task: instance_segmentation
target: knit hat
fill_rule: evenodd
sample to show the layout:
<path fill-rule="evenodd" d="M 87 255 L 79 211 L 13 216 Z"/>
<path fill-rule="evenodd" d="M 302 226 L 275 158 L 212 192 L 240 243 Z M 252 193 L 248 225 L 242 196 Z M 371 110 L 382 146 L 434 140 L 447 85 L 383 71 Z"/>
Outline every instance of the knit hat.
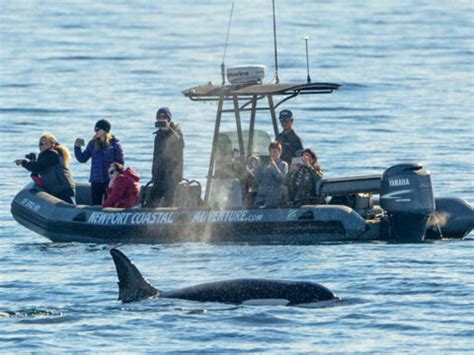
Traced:
<path fill-rule="evenodd" d="M 110 122 L 104 119 L 100 119 L 102 120 L 97 121 L 95 125 L 95 128 L 104 130 L 105 131 L 108 133 L 109 133 L 111 129 L 111 125 Z"/>
<path fill-rule="evenodd" d="M 281 111 L 280 110 L 279 117 L 280 122 L 287 122 L 291 120 L 293 120 L 293 115 L 292 111 L 286 109 Z"/>
<path fill-rule="evenodd" d="M 162 113 L 168 117 L 168 120 L 170 120 L 172 119 L 172 115 L 170 109 L 167 107 L 160 107 L 162 108 L 158 109 L 156 116 L 156 118 L 157 120 Z"/>
<path fill-rule="evenodd" d="M 302 156 L 306 153 L 310 155 L 314 162 L 317 162 L 317 156 L 316 152 L 312 149 L 306 148 L 308 149 L 304 149 L 301 153 L 301 157 Z"/>

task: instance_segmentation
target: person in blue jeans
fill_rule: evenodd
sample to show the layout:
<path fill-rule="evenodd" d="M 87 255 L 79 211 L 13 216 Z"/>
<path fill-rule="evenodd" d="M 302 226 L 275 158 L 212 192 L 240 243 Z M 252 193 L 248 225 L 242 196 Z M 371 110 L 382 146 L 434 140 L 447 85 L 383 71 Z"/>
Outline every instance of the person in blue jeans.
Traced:
<path fill-rule="evenodd" d="M 84 146 L 84 140 L 79 138 L 75 140 L 74 148 L 75 158 L 81 163 L 86 163 L 91 157 L 92 161 L 90 178 L 92 205 L 101 205 L 106 196 L 107 189 L 110 178 L 108 172 L 110 166 L 114 161 L 124 165 L 123 150 L 119 140 L 110 133 L 111 125 L 106 119 L 100 119 L 95 125 L 95 133 L 93 137 L 88 143 L 83 152 L 81 147 Z"/>

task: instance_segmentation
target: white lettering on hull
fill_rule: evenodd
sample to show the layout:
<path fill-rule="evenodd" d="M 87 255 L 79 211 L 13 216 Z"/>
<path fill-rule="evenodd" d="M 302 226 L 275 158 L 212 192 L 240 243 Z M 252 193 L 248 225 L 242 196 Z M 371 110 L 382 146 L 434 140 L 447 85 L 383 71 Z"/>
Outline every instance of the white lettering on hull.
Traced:
<path fill-rule="evenodd" d="M 238 210 L 236 211 L 204 211 L 198 212 L 192 217 L 192 222 L 197 223 L 217 223 L 240 222 L 257 222 L 263 219 L 263 214 L 249 214 L 249 212 L 244 210 Z"/>
<path fill-rule="evenodd" d="M 136 225 L 163 224 L 169 224 L 173 223 L 174 219 L 174 213 L 170 212 L 109 212 L 93 212 L 89 217 L 87 222 L 91 224 L 108 225 L 125 225 L 129 224 Z"/>
<path fill-rule="evenodd" d="M 20 203 L 23 206 L 36 212 L 41 208 L 41 206 L 32 201 L 27 198 L 23 198 Z"/>

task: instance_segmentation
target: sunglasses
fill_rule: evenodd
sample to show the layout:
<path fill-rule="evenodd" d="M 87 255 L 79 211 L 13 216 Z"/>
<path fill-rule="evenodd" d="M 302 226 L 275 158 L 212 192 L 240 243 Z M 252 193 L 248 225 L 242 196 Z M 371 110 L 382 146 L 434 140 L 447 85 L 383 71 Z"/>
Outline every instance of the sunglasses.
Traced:
<path fill-rule="evenodd" d="M 37 145 L 40 147 L 47 144 L 47 142 L 41 142 Z"/>
<path fill-rule="evenodd" d="M 94 131 L 97 132 L 101 129 L 98 128 L 95 128 Z"/>
<path fill-rule="evenodd" d="M 109 175 L 113 175 L 117 170 L 113 170 L 111 171 L 108 172 Z"/>

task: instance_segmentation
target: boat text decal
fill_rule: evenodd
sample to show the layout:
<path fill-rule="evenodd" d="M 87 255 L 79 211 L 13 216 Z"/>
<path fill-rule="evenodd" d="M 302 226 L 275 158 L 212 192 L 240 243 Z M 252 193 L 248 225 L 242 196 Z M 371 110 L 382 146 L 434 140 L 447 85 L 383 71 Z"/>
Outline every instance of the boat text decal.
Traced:
<path fill-rule="evenodd" d="M 26 198 L 23 198 L 20 203 L 23 206 L 36 212 L 40 209 L 41 206 L 30 200 Z"/>
<path fill-rule="evenodd" d="M 204 211 L 198 212 L 193 216 L 192 221 L 197 223 L 218 222 L 257 222 L 263 220 L 263 214 L 249 214 L 249 212 L 244 210 L 238 210 L 236 211 Z"/>
<path fill-rule="evenodd" d="M 88 219 L 88 223 L 95 224 L 105 224 L 120 225 L 133 224 L 137 225 L 146 224 L 169 224 L 173 223 L 174 219 L 174 213 L 168 212 L 119 212 L 115 213 L 99 212 L 93 212 Z"/>

